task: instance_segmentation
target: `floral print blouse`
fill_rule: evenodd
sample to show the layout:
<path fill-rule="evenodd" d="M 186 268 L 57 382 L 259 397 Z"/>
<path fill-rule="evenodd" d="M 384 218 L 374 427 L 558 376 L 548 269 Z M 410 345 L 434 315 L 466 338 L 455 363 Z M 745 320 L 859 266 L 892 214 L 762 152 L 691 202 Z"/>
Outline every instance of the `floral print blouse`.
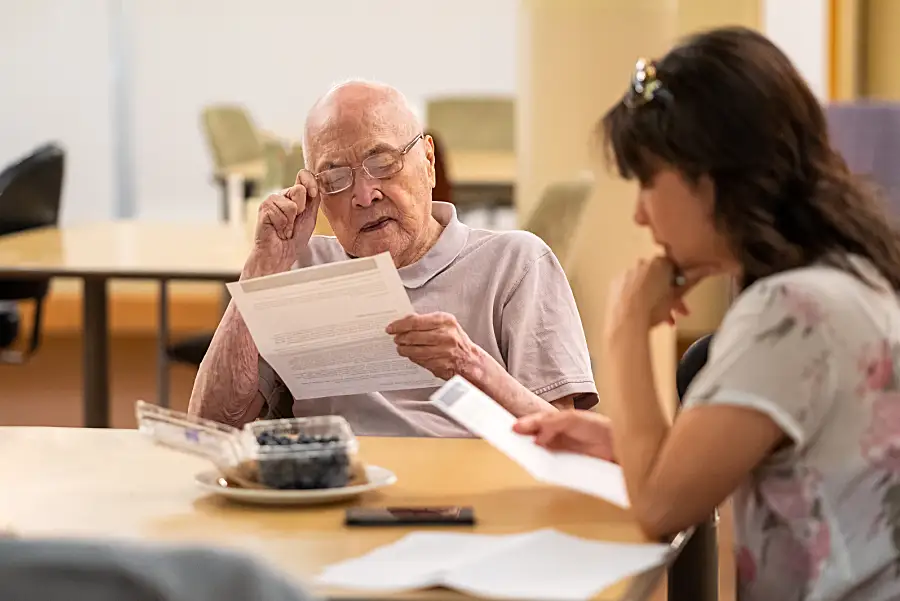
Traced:
<path fill-rule="evenodd" d="M 708 362 L 687 391 L 685 408 L 714 404 L 740 406 L 763 412 L 782 428 L 789 440 L 758 467 L 733 495 L 739 601 L 850 600 L 900 599 L 900 300 L 870 264 L 855 257 L 851 259 L 875 286 L 871 286 L 844 270 L 822 265 L 788 271 L 757 281 L 737 298 L 711 343 Z"/>

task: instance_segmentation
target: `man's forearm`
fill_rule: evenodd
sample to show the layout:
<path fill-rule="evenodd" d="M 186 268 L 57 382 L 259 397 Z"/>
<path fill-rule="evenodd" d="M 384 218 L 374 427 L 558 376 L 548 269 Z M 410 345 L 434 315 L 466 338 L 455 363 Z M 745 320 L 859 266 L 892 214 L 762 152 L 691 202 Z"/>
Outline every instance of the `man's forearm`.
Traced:
<path fill-rule="evenodd" d="M 254 419 L 261 410 L 261 398 L 257 400 L 258 384 L 258 351 L 250 333 L 233 302 L 228 306 L 199 367 L 190 399 L 189 413 L 238 427 Z"/>
<path fill-rule="evenodd" d="M 467 373 L 461 375 L 516 417 L 520 417 L 534 413 L 558 410 L 553 405 L 533 393 L 524 386 L 504 369 L 495 359 L 483 351 L 482 357 L 476 366 Z"/>
<path fill-rule="evenodd" d="M 190 399 L 189 413 L 231 425 L 240 426 L 256 418 L 261 409 L 263 399 L 257 395 L 259 376 L 258 368 L 259 354 L 255 343 L 235 304 L 230 302 L 215 332 L 209 348 L 199 368 Z M 239 279 L 244 280 L 286 270 L 283 265 L 272 264 L 263 257 L 250 255 Z"/>

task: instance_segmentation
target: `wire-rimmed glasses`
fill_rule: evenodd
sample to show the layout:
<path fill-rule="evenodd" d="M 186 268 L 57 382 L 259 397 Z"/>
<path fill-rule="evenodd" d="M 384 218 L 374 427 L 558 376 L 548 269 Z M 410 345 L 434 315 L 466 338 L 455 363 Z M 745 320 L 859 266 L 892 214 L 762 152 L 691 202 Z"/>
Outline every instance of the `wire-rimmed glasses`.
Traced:
<path fill-rule="evenodd" d="M 314 175 L 323 193 L 329 195 L 337 194 L 350 188 L 354 184 L 356 171 L 361 168 L 370 177 L 374 179 L 385 179 L 398 173 L 404 168 L 404 156 L 414 147 L 416 143 L 424 138 L 424 134 L 420 133 L 401 149 L 388 149 L 377 152 L 365 158 L 358 167 L 343 166 L 327 169 Z"/>

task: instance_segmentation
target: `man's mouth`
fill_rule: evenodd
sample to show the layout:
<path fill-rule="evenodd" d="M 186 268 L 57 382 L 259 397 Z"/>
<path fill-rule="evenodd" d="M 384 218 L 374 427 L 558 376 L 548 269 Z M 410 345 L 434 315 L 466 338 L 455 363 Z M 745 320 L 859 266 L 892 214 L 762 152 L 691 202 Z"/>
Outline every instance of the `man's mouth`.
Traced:
<path fill-rule="evenodd" d="M 385 227 L 389 223 L 394 220 L 389 217 L 382 217 L 367 223 L 359 229 L 362 232 L 371 232 L 376 231 Z"/>

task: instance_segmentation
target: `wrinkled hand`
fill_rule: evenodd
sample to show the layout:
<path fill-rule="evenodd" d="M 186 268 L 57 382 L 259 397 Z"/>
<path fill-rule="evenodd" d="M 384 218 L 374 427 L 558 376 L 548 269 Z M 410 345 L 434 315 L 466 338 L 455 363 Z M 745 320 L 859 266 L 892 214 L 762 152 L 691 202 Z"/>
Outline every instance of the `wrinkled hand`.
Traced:
<path fill-rule="evenodd" d="M 592 411 L 567 410 L 553 413 L 536 413 L 523 417 L 515 424 L 514 429 L 518 433 L 535 437 L 535 443 L 550 450 L 571 452 L 590 456 L 609 461 L 615 461 L 610 421 L 607 417 Z"/>
<path fill-rule="evenodd" d="M 606 325 L 607 329 L 613 329 L 624 323 L 631 322 L 650 329 L 664 322 L 674 325 L 676 316 L 690 314 L 683 300 L 684 295 L 703 279 L 713 273 L 712 268 L 700 268 L 688 269 L 681 274 L 684 279 L 682 284 L 677 286 L 673 283 L 675 272 L 675 265 L 665 256 L 659 256 L 652 259 L 642 259 L 634 266 L 616 278 L 610 286 L 607 302 L 607 314 Z"/>
<path fill-rule="evenodd" d="M 436 312 L 422 315 L 415 314 L 407 316 L 390 324 L 386 330 L 388 334 L 393 336 L 400 355 L 427 369 L 437 377 L 446 380 L 458 374 L 471 380 L 479 368 L 484 351 L 470 339 L 452 314 Z"/>
<path fill-rule="evenodd" d="M 279 193 L 269 195 L 260 205 L 255 232 L 254 245 L 251 257 L 258 267 L 254 276 L 264 275 L 285 271 L 290 268 L 296 259 L 299 251 L 307 245 L 315 228 L 321 197 L 315 177 L 305 169 L 298 172 L 295 185 Z"/>

